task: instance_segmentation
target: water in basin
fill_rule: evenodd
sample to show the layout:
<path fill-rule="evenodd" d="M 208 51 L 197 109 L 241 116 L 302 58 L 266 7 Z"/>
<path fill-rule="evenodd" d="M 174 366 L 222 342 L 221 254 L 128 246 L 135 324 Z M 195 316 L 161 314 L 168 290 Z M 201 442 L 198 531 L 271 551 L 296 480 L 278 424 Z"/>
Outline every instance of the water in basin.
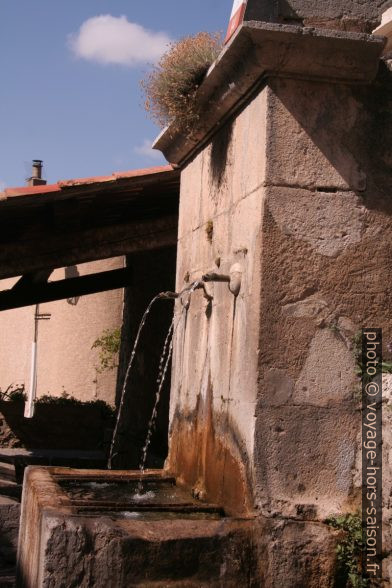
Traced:
<path fill-rule="evenodd" d="M 133 511 L 121 510 L 117 511 L 109 510 L 91 510 L 79 509 L 78 514 L 89 517 L 104 516 L 114 520 L 154 521 L 163 520 L 177 520 L 181 519 L 192 520 L 218 520 L 222 518 L 222 513 L 211 511 L 200 511 L 194 512 L 162 510 L 164 511 L 151 511 L 147 510 L 143 511 Z"/>
<path fill-rule="evenodd" d="M 143 481 L 144 490 L 140 493 L 139 484 L 139 480 L 135 479 L 131 480 L 118 480 L 114 481 L 81 479 L 71 479 L 69 480 L 58 480 L 58 482 L 64 492 L 67 494 L 71 501 L 97 503 L 133 503 L 137 505 L 144 504 L 173 504 L 180 505 L 184 504 L 199 505 L 201 504 L 189 494 L 171 482 Z"/>

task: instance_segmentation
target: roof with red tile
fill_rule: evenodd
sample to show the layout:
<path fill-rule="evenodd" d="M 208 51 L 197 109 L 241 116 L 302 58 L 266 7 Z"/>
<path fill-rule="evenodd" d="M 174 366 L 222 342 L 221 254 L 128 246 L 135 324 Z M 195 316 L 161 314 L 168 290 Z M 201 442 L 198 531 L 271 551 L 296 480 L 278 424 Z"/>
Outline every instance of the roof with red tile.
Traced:
<path fill-rule="evenodd" d="M 74 188 L 78 188 L 100 186 L 107 184 L 109 186 L 121 183 L 127 180 L 133 180 L 137 183 L 142 183 L 147 180 L 153 180 L 155 175 L 161 177 L 161 174 L 171 174 L 176 175 L 176 168 L 170 165 L 154 167 L 149 168 L 132 170 L 123 172 L 116 172 L 108 176 L 99 176 L 58 181 L 57 183 L 53 184 L 33 186 L 26 186 L 6 188 L 3 192 L 0 192 L 0 200 L 4 200 L 15 197 L 26 196 L 38 196 L 48 194 L 53 194 Z"/>
<path fill-rule="evenodd" d="M 0 278 L 6 278 L 50 267 L 61 267 L 130 253 L 175 245 L 177 241 L 180 182 L 180 169 L 169 165 L 123 172 L 110 175 L 60 181 L 55 184 L 9 188 L 0 194 Z"/>

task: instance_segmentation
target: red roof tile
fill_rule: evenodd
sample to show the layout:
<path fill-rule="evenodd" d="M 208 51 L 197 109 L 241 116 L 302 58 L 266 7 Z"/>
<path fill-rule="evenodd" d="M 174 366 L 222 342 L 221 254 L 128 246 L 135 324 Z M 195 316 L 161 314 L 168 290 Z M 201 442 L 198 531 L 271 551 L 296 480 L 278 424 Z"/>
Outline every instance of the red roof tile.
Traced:
<path fill-rule="evenodd" d="M 7 188 L 2 192 L 0 192 L 0 200 L 21 196 L 28 196 L 59 192 L 68 188 L 85 186 L 119 181 L 119 180 L 150 176 L 167 172 L 172 172 L 176 168 L 170 165 L 154 167 L 149 168 L 133 170 L 122 172 L 116 172 L 108 176 L 99 176 L 66 180 L 58 182 L 54 184 L 34 186 L 27 186 Z"/>
<path fill-rule="evenodd" d="M 51 192 L 55 192 L 60 191 L 61 187 L 57 184 L 44 185 L 34 186 L 26 186 L 10 188 L 6 188 L 3 192 L 0 192 L 0 199 L 8 198 L 18 196 L 40 194 Z"/>

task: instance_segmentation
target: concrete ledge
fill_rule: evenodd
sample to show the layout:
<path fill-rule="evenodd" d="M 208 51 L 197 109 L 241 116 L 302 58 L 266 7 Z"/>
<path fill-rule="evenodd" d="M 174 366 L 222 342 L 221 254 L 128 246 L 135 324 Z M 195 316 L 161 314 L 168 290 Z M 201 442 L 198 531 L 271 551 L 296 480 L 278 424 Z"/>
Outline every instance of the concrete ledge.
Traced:
<path fill-rule="evenodd" d="M 173 125 L 164 130 L 153 145 L 154 148 L 160 150 L 171 163 L 182 164 L 217 131 L 232 113 L 242 105 L 259 84 L 269 76 L 277 76 L 352 84 L 369 84 L 375 77 L 378 69 L 379 59 L 385 44 L 385 38 L 370 35 L 252 21 L 243 24 L 212 66 L 198 92 L 198 101 L 200 109 L 203 113 L 202 119 L 192 134 L 187 136 L 173 129 Z"/>

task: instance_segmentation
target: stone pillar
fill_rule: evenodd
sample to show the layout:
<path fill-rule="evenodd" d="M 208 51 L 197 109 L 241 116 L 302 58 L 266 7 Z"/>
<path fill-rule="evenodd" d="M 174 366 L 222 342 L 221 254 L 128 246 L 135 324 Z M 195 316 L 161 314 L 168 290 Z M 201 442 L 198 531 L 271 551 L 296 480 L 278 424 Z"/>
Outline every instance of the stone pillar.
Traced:
<path fill-rule="evenodd" d="M 363 327 L 382 327 L 385 345 L 392 338 L 392 321 L 388 309 L 391 302 L 390 281 L 392 277 L 391 252 L 392 241 L 391 206 L 389 200 L 390 170 L 386 161 L 391 148 L 391 79 L 387 68 L 382 63 L 378 78 L 372 86 L 359 87 L 282 79 L 269 80 L 269 91 L 266 189 L 264 202 L 259 380 L 255 452 L 255 486 L 257 507 L 267 515 L 322 521 L 333 513 L 355 512 L 360 506 L 360 461 L 361 455 L 360 384 L 356 375 L 355 338 Z M 384 548 L 391 549 L 391 535 L 386 526 Z M 273 573 L 280 577 L 278 561 Z M 387 425 L 384 432 L 387 441 L 389 434 Z M 390 479 L 387 466 L 384 479 Z"/>
<path fill-rule="evenodd" d="M 214 298 L 210 308 L 200 290 L 194 291 L 188 312 L 177 303 L 177 327 L 171 399 L 171 416 L 172 438 L 169 465 L 197 494 L 209 496 L 211 500 L 226 504 L 229 509 L 242 512 L 251 507 L 250 480 L 252 469 L 249 457 L 253 455 L 259 345 L 262 229 L 266 152 L 267 88 L 260 93 L 234 121 L 223 128 L 210 143 L 183 171 L 181 181 L 177 270 L 177 292 L 210 270 L 227 275 L 233 263 L 238 263 L 244 272 L 240 294 L 236 297 L 230 292 L 227 283 L 214 283 L 207 286 Z"/>
<path fill-rule="evenodd" d="M 171 398 L 171 438 L 167 468 L 198 495 L 222 503 L 229 513 L 250 513 L 257 518 L 262 585 L 268 586 L 329 587 L 333 584 L 337 535 L 324 523 L 328 515 L 355 512 L 360 506 L 361 483 L 360 472 L 360 388 L 356 373 L 355 338 L 362 327 L 382 327 L 385 344 L 392 339 L 391 296 L 392 260 L 392 233 L 390 191 L 391 115 L 391 74 L 382 61 L 376 79 L 358 80 L 366 68 L 356 61 L 353 40 L 364 40 L 363 57 L 370 56 L 373 37 L 346 35 L 345 73 L 333 62 L 344 55 L 337 46 L 343 34 L 327 32 L 317 54 L 301 49 L 294 67 L 296 42 L 291 35 L 310 35 L 314 41 L 313 33 L 295 27 L 267 25 L 265 35 L 274 30 L 278 35 L 270 47 L 273 62 L 237 106 L 229 121 L 210 139 L 204 127 L 198 128 L 199 148 L 187 151 L 189 139 L 172 138 L 167 149 L 185 163 L 181 179 L 180 221 L 177 272 L 177 290 L 208 271 L 227 273 L 234 262 L 241 265 L 243 278 L 240 294 L 236 299 L 223 282 L 212 285 L 213 302 L 210 308 L 199 290 L 194 293 L 188 310 L 176 307 L 179 324 L 176 340 Z M 205 82 L 215 100 L 225 71 L 225 79 L 238 97 L 257 62 L 260 69 L 268 61 L 266 37 L 259 43 L 260 53 L 251 53 L 247 25 L 236 36 Z M 237 69 L 241 38 L 248 56 Z M 392 538 L 386 524 L 384 549 L 391 552 Z M 222 88 L 218 104 L 221 117 L 228 91 Z M 286 30 L 291 40 L 281 54 Z M 213 97 L 205 120 L 212 121 Z M 386 480 L 391 475 L 386 455 Z M 389 518 L 387 497 L 384 520 Z M 388 424 L 384 431 L 389 448 Z"/>

